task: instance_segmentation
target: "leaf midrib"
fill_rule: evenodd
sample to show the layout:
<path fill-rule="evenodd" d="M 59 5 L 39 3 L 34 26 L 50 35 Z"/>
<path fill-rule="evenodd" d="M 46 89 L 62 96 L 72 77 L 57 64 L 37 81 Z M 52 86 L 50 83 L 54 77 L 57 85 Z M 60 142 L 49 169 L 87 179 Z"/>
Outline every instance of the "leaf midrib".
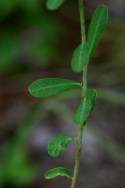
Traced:
<path fill-rule="evenodd" d="M 78 83 L 70 83 L 66 84 L 58 84 L 50 86 L 44 86 L 46 87 L 42 86 L 42 88 L 37 89 L 37 91 L 49 89 L 63 86 L 80 86 L 80 84 Z"/>

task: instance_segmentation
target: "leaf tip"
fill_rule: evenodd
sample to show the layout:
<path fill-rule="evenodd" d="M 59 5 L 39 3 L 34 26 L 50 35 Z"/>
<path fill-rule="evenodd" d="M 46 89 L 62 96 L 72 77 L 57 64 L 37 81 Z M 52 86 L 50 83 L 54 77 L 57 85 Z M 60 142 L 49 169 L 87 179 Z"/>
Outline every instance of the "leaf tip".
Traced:
<path fill-rule="evenodd" d="M 33 90 L 33 83 L 31 83 L 28 87 L 28 91 L 30 95 L 35 97 Z"/>
<path fill-rule="evenodd" d="M 62 4 L 63 4 L 64 0 L 55 0 L 57 1 L 51 0 L 47 0 L 46 5 L 47 9 L 51 11 L 57 10 Z"/>
<path fill-rule="evenodd" d="M 105 13 L 107 16 L 108 17 L 109 8 L 106 4 L 102 4 L 101 6 L 100 4 L 100 8 L 104 9 L 102 10 L 105 11 Z"/>
<path fill-rule="evenodd" d="M 31 83 L 28 87 L 28 91 L 30 94 L 31 96 L 32 94 L 32 90 Z"/>

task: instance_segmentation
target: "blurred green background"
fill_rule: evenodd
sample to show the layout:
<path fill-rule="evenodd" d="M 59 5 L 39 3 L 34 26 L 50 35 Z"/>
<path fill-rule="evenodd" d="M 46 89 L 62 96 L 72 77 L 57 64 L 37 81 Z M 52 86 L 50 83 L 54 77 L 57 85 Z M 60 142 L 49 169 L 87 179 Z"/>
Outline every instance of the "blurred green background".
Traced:
<path fill-rule="evenodd" d="M 45 0 L 0 0 L 0 188 L 59 188 L 69 187 L 70 182 L 64 178 L 59 178 L 48 182 L 44 180 L 43 175 L 45 171 L 52 167 L 60 165 L 68 166 L 72 171 L 74 163 L 75 148 L 72 144 L 64 153 L 60 159 L 52 160 L 47 153 L 47 146 L 48 140 L 56 134 L 61 132 L 65 133 L 76 134 L 77 128 L 72 120 L 73 112 L 79 101 L 79 92 L 71 92 L 52 99 L 42 100 L 36 99 L 30 96 L 27 90 L 29 83 L 38 78 L 49 77 L 59 77 L 80 80 L 82 74 L 75 74 L 71 71 L 70 66 L 71 58 L 73 49 L 79 44 L 80 38 L 79 16 L 77 4 L 77 0 L 67 0 L 61 8 L 57 11 L 49 12 L 45 6 Z M 83 150 L 81 161 L 81 170 L 78 188 L 125 188 L 125 89 L 125 0 L 86 0 L 86 24 L 88 28 L 92 12 L 99 4 L 104 3 L 108 5 L 110 10 L 110 19 L 109 24 L 102 41 L 93 59 L 90 64 L 89 73 L 89 85 L 97 89 L 98 93 L 98 98 L 96 107 L 89 121 L 84 133 Z"/>

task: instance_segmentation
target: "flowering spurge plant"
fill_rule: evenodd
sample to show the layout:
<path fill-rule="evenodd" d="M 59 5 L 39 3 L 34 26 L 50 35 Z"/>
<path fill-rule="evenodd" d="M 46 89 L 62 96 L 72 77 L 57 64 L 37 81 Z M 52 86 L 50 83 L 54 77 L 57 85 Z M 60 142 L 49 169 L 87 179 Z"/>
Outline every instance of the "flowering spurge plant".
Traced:
<path fill-rule="evenodd" d="M 95 89 L 88 88 L 87 82 L 88 74 L 87 76 L 89 62 L 96 50 L 100 41 L 108 21 L 108 7 L 105 5 L 100 5 L 94 12 L 92 16 L 91 22 L 88 29 L 88 32 L 86 32 L 85 25 L 85 18 L 84 14 L 85 10 L 84 0 L 78 0 L 78 4 L 80 16 L 81 36 L 81 41 L 77 48 L 74 50 L 71 62 L 71 67 L 73 71 L 77 73 L 81 72 L 83 73 L 82 80 L 79 82 L 72 80 L 65 79 L 61 78 L 44 78 L 34 81 L 29 87 L 29 91 L 32 96 L 40 98 L 45 98 L 55 96 L 60 94 L 65 91 L 73 89 L 81 89 L 81 94 L 80 103 L 74 115 L 74 120 L 78 128 L 78 135 L 74 138 L 66 134 L 59 134 L 49 142 L 48 147 L 48 154 L 52 157 L 59 157 L 63 151 L 71 141 L 76 142 L 76 153 L 74 170 L 73 174 L 66 168 L 62 167 L 58 167 L 48 170 L 45 174 L 45 179 L 52 179 L 58 176 L 65 176 L 71 180 L 71 188 L 76 188 L 79 171 L 80 163 L 81 150 L 82 146 L 83 130 L 87 123 L 89 117 L 94 108 L 96 102 L 96 98 L 97 94 Z M 63 4 L 65 0 L 47 0 L 46 5 L 49 10 L 55 10 L 59 8 Z"/>

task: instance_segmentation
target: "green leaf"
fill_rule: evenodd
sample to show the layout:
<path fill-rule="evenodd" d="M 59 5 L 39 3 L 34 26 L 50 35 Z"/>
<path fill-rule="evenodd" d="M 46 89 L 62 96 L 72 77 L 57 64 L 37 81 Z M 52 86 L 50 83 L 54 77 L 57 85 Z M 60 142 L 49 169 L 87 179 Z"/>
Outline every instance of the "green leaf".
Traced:
<path fill-rule="evenodd" d="M 47 0 L 47 4 L 46 5 L 49 10 L 55 10 L 59 8 L 64 2 L 66 0 Z"/>
<path fill-rule="evenodd" d="M 88 58 L 90 58 L 94 53 L 99 43 L 106 26 L 108 22 L 108 7 L 105 5 L 100 5 L 95 11 L 92 17 L 92 19 L 89 27 L 88 32 L 87 42 L 89 47 L 88 52 Z"/>
<path fill-rule="evenodd" d="M 84 99 L 81 103 L 76 111 L 74 119 L 77 124 L 81 125 L 85 125 L 85 124 L 91 113 L 95 105 L 96 99 L 97 94 L 95 90 L 89 89 L 88 88 L 86 95 Z"/>
<path fill-rule="evenodd" d="M 44 78 L 46 79 L 42 79 L 34 81 L 29 87 L 28 89 L 31 95 L 37 97 L 44 98 L 52 96 L 54 96 L 63 92 L 70 89 L 78 88 L 80 87 L 80 83 L 70 80 L 63 79 L 57 78 Z"/>
<path fill-rule="evenodd" d="M 71 66 L 73 71 L 76 72 L 80 72 L 82 71 L 86 68 L 87 64 L 87 60 L 85 59 L 88 59 L 86 55 L 87 55 L 87 51 L 88 47 L 87 48 L 87 43 L 83 44 L 81 44 L 74 50 L 71 62 Z"/>
<path fill-rule="evenodd" d="M 95 11 L 92 17 L 92 19 L 89 27 L 87 40 L 88 41 L 83 44 L 81 44 L 75 49 L 73 54 L 71 63 L 72 69 L 75 72 L 80 72 L 86 69 L 86 68 L 91 57 L 94 53 L 99 43 L 103 33 L 108 21 L 108 7 L 104 5 L 100 5 Z"/>
<path fill-rule="evenodd" d="M 51 179 L 55 178 L 59 176 L 64 176 L 71 179 L 72 178 L 69 170 L 63 167 L 56 167 L 58 168 L 51 169 L 46 172 L 44 177 L 46 178 L 44 179 Z"/>
<path fill-rule="evenodd" d="M 50 156 L 54 157 L 58 157 L 65 148 L 66 148 L 70 141 L 72 141 L 72 137 L 69 136 L 64 134 L 59 134 L 61 135 L 58 135 L 49 142 L 48 147 L 48 152 Z"/>

